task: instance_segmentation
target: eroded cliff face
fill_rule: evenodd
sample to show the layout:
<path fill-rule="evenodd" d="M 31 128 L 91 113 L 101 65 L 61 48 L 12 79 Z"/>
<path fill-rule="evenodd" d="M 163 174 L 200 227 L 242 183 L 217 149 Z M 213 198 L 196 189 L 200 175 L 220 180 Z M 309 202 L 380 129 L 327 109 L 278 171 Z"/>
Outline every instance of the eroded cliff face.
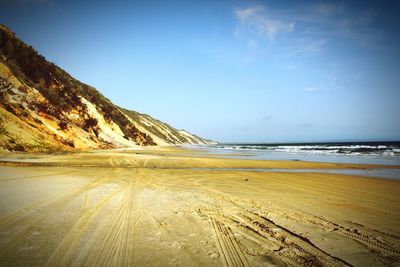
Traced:
<path fill-rule="evenodd" d="M 11 150 L 30 151 L 88 149 L 131 146 L 168 145 L 191 144 L 206 144 L 210 142 L 184 131 L 179 131 L 167 124 L 155 119 L 148 115 L 120 108 L 115 105 L 94 88 L 78 81 L 63 70 L 40 55 L 31 47 L 21 41 L 5 26 L 1 24 L 0 29 L 0 148 Z"/>

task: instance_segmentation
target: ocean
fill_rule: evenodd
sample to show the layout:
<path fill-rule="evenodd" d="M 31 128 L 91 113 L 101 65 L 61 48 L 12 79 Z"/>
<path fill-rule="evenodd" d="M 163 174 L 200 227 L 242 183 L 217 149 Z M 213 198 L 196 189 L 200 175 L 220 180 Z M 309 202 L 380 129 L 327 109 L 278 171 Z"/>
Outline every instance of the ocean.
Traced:
<path fill-rule="evenodd" d="M 213 153 L 225 155 L 232 157 L 252 159 L 281 160 L 296 160 L 318 162 L 352 163 L 365 164 L 377 164 L 400 165 L 400 141 L 392 141 L 388 142 L 336 142 L 314 143 L 295 143 L 253 144 L 221 144 L 211 145 L 203 147 Z"/>
<path fill-rule="evenodd" d="M 298 161 L 321 162 L 369 164 L 400 165 L 400 141 L 390 141 L 388 142 L 340 142 L 296 143 L 252 144 L 221 144 L 202 146 L 196 146 L 197 149 L 204 150 L 212 154 L 216 154 L 222 157 L 263 160 L 285 160 Z M 370 170 L 325 170 L 322 172 L 327 172 L 347 174 L 357 174 L 385 178 L 400 178 L 400 169 L 377 169 Z M 321 170 L 291 170 L 298 172 L 321 172 Z M 261 169 L 257 171 L 277 171 L 275 170 Z"/>

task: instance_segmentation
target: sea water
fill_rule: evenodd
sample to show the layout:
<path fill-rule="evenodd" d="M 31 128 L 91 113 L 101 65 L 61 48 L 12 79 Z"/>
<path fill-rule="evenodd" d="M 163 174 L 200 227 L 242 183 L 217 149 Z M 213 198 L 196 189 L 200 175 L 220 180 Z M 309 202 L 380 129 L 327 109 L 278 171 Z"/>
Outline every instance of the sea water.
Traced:
<path fill-rule="evenodd" d="M 373 164 L 400 165 L 400 142 L 331 142 L 327 143 L 304 143 L 260 144 L 220 144 L 205 146 L 200 146 L 196 148 L 209 150 L 211 153 L 220 154 L 230 157 L 252 159 L 277 160 L 295 160 L 317 162 L 352 163 L 361 164 Z"/>
<path fill-rule="evenodd" d="M 268 144 L 220 144 L 204 146 L 196 146 L 197 149 L 203 150 L 221 157 L 227 157 L 245 159 L 268 160 L 284 160 L 297 161 L 320 162 L 343 163 L 368 164 L 400 165 L 400 142 L 337 142 L 315 143 L 290 143 Z M 364 175 L 387 178 L 400 178 L 400 169 L 381 169 L 380 168 L 367 170 L 325 170 L 322 172 L 327 172 L 347 174 L 355 174 Z M 321 170 L 290 170 L 301 172 L 321 172 Z M 272 170 L 260 170 L 258 171 L 274 171 Z"/>

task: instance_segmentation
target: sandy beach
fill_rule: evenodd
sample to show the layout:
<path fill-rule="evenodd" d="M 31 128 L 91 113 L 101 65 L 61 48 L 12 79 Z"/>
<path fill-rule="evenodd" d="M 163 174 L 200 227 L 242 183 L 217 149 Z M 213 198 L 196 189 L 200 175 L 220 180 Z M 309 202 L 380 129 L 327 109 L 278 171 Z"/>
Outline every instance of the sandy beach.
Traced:
<path fill-rule="evenodd" d="M 400 168 L 399 166 L 316 163 L 296 161 L 274 161 L 221 158 L 198 151 L 175 148 L 161 148 L 156 150 L 114 150 L 52 155 L 20 153 L 1 153 L 0 161 L 0 266 L 353 266 L 398 266 L 400 262 L 400 180 L 327 173 L 323 173 L 323 169 L 349 169 Z M 254 170 L 263 168 L 282 169 L 321 169 L 321 173 L 293 172 L 262 172 Z"/>

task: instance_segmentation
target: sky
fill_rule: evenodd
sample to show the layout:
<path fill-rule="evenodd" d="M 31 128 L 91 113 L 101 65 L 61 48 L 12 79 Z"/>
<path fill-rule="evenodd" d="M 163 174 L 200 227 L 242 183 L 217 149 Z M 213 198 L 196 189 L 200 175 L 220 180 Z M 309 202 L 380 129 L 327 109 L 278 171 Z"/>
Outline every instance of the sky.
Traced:
<path fill-rule="evenodd" d="M 183 128 L 200 136 L 222 142 L 282 142 L 348 140 L 400 140 L 400 30 L 399 4 L 394 1 L 256 1 L 249 0 L 217 1 L 112 1 L 0 0 L 0 22 L 11 28 L 18 37 L 34 47 L 37 51 L 81 81 L 95 87 L 117 105 L 151 115 L 179 129 Z"/>

